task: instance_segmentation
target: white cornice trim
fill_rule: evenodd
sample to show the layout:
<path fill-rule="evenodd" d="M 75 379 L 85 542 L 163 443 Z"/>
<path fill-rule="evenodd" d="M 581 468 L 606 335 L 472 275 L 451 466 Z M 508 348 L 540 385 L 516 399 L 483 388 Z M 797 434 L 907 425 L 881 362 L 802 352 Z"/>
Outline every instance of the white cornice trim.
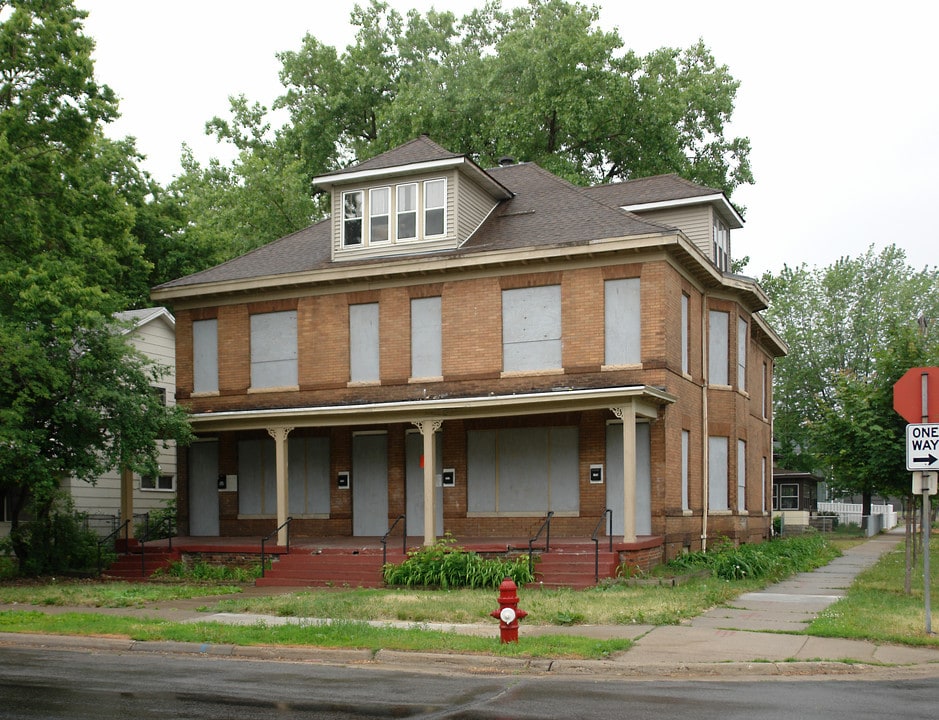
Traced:
<path fill-rule="evenodd" d="M 630 212 L 638 212 L 696 205 L 701 204 L 715 204 L 719 206 L 725 218 L 729 218 L 736 225 L 732 225 L 733 230 L 743 228 L 744 220 L 722 193 L 711 195 L 635 204 L 619 206 L 622 210 Z"/>
<path fill-rule="evenodd" d="M 322 427 L 341 423 L 352 425 L 398 422 L 424 418 L 444 420 L 535 414 L 557 411 L 572 411 L 613 407 L 626 403 L 635 403 L 637 416 L 656 419 L 660 405 L 676 403 L 678 397 L 659 388 L 643 385 L 573 390 L 561 390 L 509 395 L 419 400 L 332 406 L 320 406 L 198 413 L 189 416 L 194 429 L 201 432 L 254 429 L 280 424 L 288 424 L 292 427 Z"/>

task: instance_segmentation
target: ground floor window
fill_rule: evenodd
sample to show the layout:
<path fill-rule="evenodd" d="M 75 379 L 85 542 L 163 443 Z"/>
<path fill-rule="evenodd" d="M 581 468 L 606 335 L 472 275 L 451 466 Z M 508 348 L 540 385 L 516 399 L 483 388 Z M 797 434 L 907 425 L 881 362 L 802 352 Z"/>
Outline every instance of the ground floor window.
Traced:
<path fill-rule="evenodd" d="M 545 513 L 550 510 L 556 513 L 579 513 L 578 450 L 578 427 L 518 428 L 468 431 L 467 438 L 468 483 L 468 511 L 475 513 Z"/>

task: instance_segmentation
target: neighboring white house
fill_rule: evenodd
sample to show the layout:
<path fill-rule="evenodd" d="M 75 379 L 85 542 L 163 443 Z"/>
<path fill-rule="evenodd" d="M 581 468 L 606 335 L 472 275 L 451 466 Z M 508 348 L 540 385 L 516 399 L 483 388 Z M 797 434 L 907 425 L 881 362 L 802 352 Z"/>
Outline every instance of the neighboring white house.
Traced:
<path fill-rule="evenodd" d="M 115 318 L 126 323 L 133 323 L 124 331 L 130 343 L 160 366 L 166 367 L 167 371 L 154 388 L 168 405 L 175 405 L 175 318 L 164 306 L 119 312 Z M 115 468 L 99 478 L 95 484 L 75 479 L 64 480 L 62 487 L 70 492 L 77 510 L 90 516 L 119 516 L 121 506 L 121 477 L 119 468 Z M 161 448 L 159 459 L 160 473 L 158 477 L 141 477 L 135 474 L 133 480 L 133 510 L 136 515 L 162 508 L 164 501 L 175 496 L 177 472 L 177 454 L 175 445 L 171 440 L 167 449 Z"/>

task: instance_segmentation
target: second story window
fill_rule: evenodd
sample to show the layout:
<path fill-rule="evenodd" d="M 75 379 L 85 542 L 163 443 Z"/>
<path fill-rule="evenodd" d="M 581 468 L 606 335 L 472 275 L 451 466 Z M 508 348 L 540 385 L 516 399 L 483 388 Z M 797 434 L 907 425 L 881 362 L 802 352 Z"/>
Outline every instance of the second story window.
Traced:
<path fill-rule="evenodd" d="M 251 315 L 250 328 L 251 388 L 271 388 L 292 387 L 298 385 L 297 313 L 294 309 L 290 311 L 263 313 Z"/>
<path fill-rule="evenodd" d="M 709 314 L 708 374 L 709 385 L 720 385 L 725 386 L 729 384 L 729 374 L 728 370 L 729 354 L 729 313 L 723 311 L 711 310 Z"/>
<path fill-rule="evenodd" d="M 517 372 L 560 369 L 562 365 L 562 354 L 561 287 L 557 285 L 504 290 L 502 298 L 503 344 L 503 367 L 505 372 Z"/>
<path fill-rule="evenodd" d="M 193 343 L 193 393 L 217 392 L 219 388 L 218 371 L 218 325 L 216 319 L 194 321 L 192 325 Z"/>
<path fill-rule="evenodd" d="M 343 193 L 343 224 L 342 231 L 343 235 L 342 242 L 343 246 L 360 246 L 363 241 L 363 210 L 364 200 L 362 191 L 355 191 Z"/>
<path fill-rule="evenodd" d="M 379 303 L 354 304 L 349 307 L 350 355 L 350 381 L 359 383 L 364 382 L 378 382 L 380 378 L 379 327 Z"/>
<path fill-rule="evenodd" d="M 627 279 L 607 280 L 604 285 L 605 295 L 604 315 L 605 349 L 605 364 L 611 366 L 641 363 L 641 323 L 640 300 L 640 278 L 629 278 Z"/>

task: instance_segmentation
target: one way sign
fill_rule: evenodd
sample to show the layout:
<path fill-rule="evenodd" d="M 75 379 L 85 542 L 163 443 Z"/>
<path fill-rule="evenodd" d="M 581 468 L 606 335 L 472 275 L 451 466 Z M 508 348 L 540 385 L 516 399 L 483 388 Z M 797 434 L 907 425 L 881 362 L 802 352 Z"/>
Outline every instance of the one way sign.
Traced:
<path fill-rule="evenodd" d="M 906 435 L 906 448 L 907 470 L 913 471 L 939 468 L 939 424 L 908 424 Z"/>

